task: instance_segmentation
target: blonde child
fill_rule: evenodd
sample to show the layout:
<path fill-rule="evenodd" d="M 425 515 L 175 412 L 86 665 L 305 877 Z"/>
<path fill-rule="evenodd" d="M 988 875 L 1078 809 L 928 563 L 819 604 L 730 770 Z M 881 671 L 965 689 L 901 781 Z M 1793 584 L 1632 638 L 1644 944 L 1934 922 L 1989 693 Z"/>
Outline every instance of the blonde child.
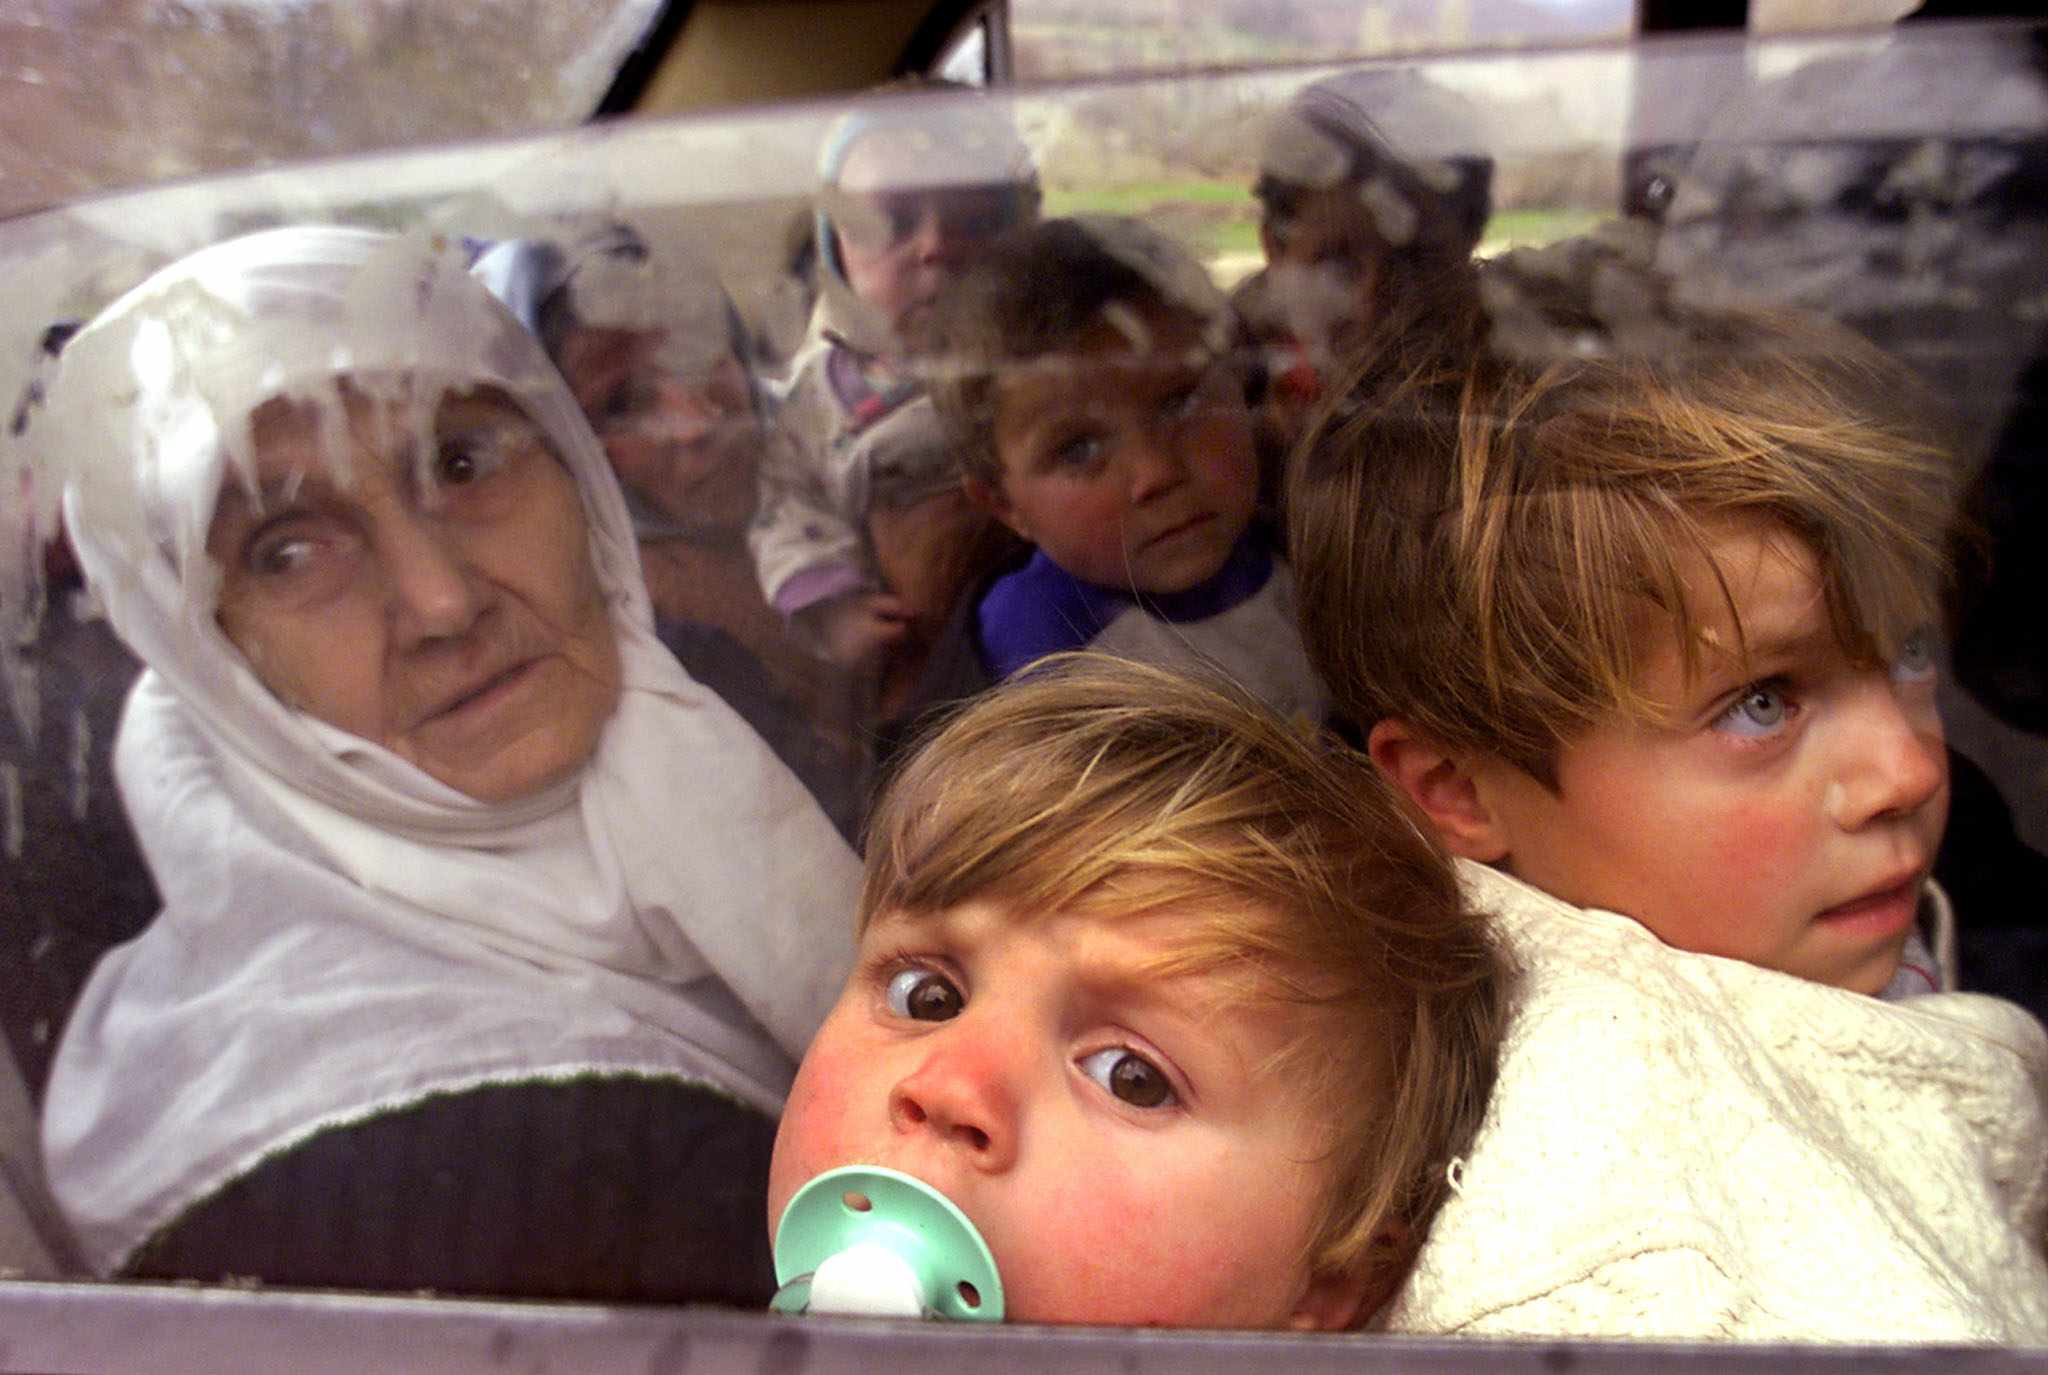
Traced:
<path fill-rule="evenodd" d="M 934 658 L 941 669 L 956 664 L 945 685 L 953 693 L 1005 677 L 1048 652 L 1088 648 L 1164 665 L 1203 666 L 1241 683 L 1280 713 L 1320 722 L 1328 702 L 1294 627 L 1292 576 L 1256 512 L 1259 480 L 1245 365 L 1227 303 L 1198 263 L 1174 243 L 1132 219 L 1092 217 L 1044 221 L 1004 235 L 963 279 L 937 312 L 934 401 L 962 467 L 967 496 L 1036 549 L 1028 561 L 981 587 Z"/>
<path fill-rule="evenodd" d="M 1574 317 L 1559 273 L 1531 296 L 1507 270 L 1488 284 L 1495 348 L 1462 350 L 1412 337 L 1362 368 L 1357 390 L 1309 441 L 1290 500 L 1308 643 L 1380 769 L 1431 818 L 1477 904 L 1494 914 L 1524 974 L 1494 1099 L 1459 1184 L 1389 1322 L 1411 1331 L 1693 1339 L 2038 1342 L 2048 1337 L 2043 1032 L 2019 1008 L 1952 990 L 1950 914 L 1927 875 L 1946 820 L 1946 769 L 1930 653 L 1953 460 L 1922 435 L 1898 372 L 1857 340 L 1786 318 L 1707 314 L 1670 307 L 1659 284 L 1604 274 Z"/>
<path fill-rule="evenodd" d="M 1503 1000 L 1501 964 L 1481 924 L 1464 908 L 1442 853 L 1357 755 L 1331 752 L 1250 701 L 1156 669 L 1097 656 L 1068 656 L 980 698 L 943 727 L 896 775 L 871 819 L 856 971 L 807 1055 L 783 1116 L 771 1173 L 770 1225 L 801 1186 L 824 1171 L 856 1163 L 905 1171 L 952 1198 L 990 1245 L 1012 1321 L 1344 1329 L 1364 1324 L 1406 1271 L 1486 1098 Z"/>

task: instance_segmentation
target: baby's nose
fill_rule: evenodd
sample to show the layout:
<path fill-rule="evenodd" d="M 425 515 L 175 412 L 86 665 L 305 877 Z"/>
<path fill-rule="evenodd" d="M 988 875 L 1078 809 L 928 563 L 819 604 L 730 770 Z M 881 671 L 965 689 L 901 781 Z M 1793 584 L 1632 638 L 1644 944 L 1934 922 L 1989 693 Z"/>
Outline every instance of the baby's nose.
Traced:
<path fill-rule="evenodd" d="M 934 201 L 922 207 L 911 233 L 911 242 L 918 257 L 925 261 L 956 262 L 963 259 L 969 238 L 941 204 Z"/>
<path fill-rule="evenodd" d="M 1000 1172 L 1014 1163 L 1018 1135 L 1015 1085 L 1012 1074 L 994 1047 L 956 1036 L 937 1046 L 892 1088 L 887 1105 L 894 1131 L 905 1136 L 926 1136 L 979 1171 Z"/>

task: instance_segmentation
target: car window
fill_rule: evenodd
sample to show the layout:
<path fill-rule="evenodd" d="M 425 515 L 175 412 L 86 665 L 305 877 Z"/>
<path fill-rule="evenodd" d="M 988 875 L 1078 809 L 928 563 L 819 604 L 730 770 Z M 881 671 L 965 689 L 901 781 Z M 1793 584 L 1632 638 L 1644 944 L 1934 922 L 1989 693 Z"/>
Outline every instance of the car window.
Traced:
<path fill-rule="evenodd" d="M 755 1252 L 771 1114 L 807 1033 L 848 957 L 863 823 L 933 709 L 971 698 L 1046 648 L 989 607 L 998 583 L 1038 570 L 1010 587 L 1067 638 L 1209 665 L 1186 593 L 1245 566 L 1285 565 L 1289 486 L 1347 410 L 1373 326 L 1432 305 L 1422 279 L 1472 273 L 1468 307 L 1490 345 L 1535 339 L 1560 368 L 1656 332 L 1662 310 L 1789 309 L 1876 347 L 1923 385 L 1975 524 L 1953 553 L 1962 588 L 1935 647 L 1956 817 L 1936 872 L 1967 915 L 1938 955 L 1972 988 L 2048 1009 L 2048 940 L 2034 915 L 2048 851 L 2048 703 L 2033 536 L 2048 294 L 2048 98 L 2033 28 L 1995 24 L 1628 44 L 1629 9 L 1606 4 L 1152 8 L 1016 0 L 973 17 L 940 73 L 965 85 L 577 127 L 655 6 L 104 9 L 106 31 L 14 16 L 16 137 L 0 136 L 0 402 L 0 1023 L 15 1072 L 0 1089 L 0 1264 L 39 1279 L 188 1278 L 202 1288 L 0 1286 L 13 1362 L 64 1369 L 87 1326 L 108 1370 L 143 1367 L 165 1331 L 195 1366 L 273 1340 L 285 1366 L 440 1359 L 452 1370 L 569 1361 L 600 1369 L 925 1359 L 1202 1369 L 1267 1359 L 1304 1369 L 1380 1356 L 1387 1338 L 1064 1335 L 1024 1348 L 1003 1335 L 679 1309 L 659 1231 L 719 1191 Z M 975 416 L 957 274 L 1005 231 L 1071 217 L 1094 250 L 1215 329 L 1125 312 L 1080 390 L 1114 424 L 1046 439 L 1019 470 L 964 467 Z M 1080 516 L 1063 492 L 1216 408 L 1242 430 L 1229 533 L 1188 578 L 1113 537 L 1102 552 L 1045 524 Z M 501 774 L 410 729 L 522 691 L 551 627 L 632 626 L 563 636 L 570 675 Z M 283 1271 L 264 1285 L 212 1265 L 250 1220 L 318 1215 L 323 1252 L 453 1255 L 476 1270 Z M 371 709 L 393 624 L 438 613 L 512 630 L 389 719 Z M 1230 651 L 1229 675 L 1296 719 L 1338 717 L 1286 606 Z M 632 1266 L 593 1242 L 572 1285 L 486 1274 L 480 1255 L 520 1255 L 529 1219 L 648 1248 Z M 461 1184 L 503 1135 L 593 1166 L 587 1178 Z M 208 80 L 203 102 L 146 83 L 121 103 L 92 94 L 137 73 L 134 28 Z M 487 548 L 492 594 L 404 558 L 418 530 Z M 393 1128 L 387 1106 L 469 1095 L 425 1137 L 362 1135 L 293 1155 L 329 1128 Z M 1312 112 L 1339 96 L 1386 160 L 1362 178 Z M 208 249 L 223 257 L 130 306 L 129 325 L 80 328 L 162 269 Z M 242 853 L 264 856 L 250 894 L 171 942 L 162 918 L 245 882 Z M 481 801 L 504 804 L 443 882 L 426 862 Z M 344 260 L 362 269 L 313 305 L 263 283 Z M 345 1226 L 309 1200 L 345 1197 L 371 1167 L 384 1195 Z M 301 239 L 252 268 L 219 247 L 294 228 Z M 212 791 L 179 792 L 190 759 L 229 759 Z M 709 1092 L 651 1106 L 631 1095 L 663 1076 Z M 350 1092 L 416 1059 L 421 1078 L 380 1098 Z M 615 792 L 560 813 L 596 759 Z M 669 723 L 606 755 L 613 721 Z M 1409 1354 L 1448 1370 L 1478 1348 L 1429 1346 Z M 499 1296 L 613 1304 L 489 1306 Z"/>
<path fill-rule="evenodd" d="M 1453 6 L 1399 5 L 1360 0 L 1355 3 L 1222 4 L 1191 10 L 1164 0 L 1094 6 L 1074 0 L 1009 0 L 1016 79 L 1028 82 L 1218 65 L 1284 63 L 1414 52 L 1452 52 L 1498 48 L 1528 48 L 1620 38 L 1631 32 L 1636 12 L 1629 0 L 1480 0 Z"/>
<path fill-rule="evenodd" d="M 8 135 L 0 141 L 0 214 L 33 209 L 108 189 L 302 159 L 575 125 L 594 112 L 620 63 L 656 18 L 656 0 L 627 0 L 590 6 L 472 5 L 453 10 L 428 4 L 377 5 L 209 3 L 195 4 L 24 5 L 0 18 L 6 58 Z"/>

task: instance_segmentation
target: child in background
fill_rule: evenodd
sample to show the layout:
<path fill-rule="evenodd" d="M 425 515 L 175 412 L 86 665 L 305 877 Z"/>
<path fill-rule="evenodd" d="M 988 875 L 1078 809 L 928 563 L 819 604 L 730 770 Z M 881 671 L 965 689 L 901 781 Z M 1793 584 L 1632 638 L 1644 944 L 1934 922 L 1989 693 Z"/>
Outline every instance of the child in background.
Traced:
<path fill-rule="evenodd" d="M 746 542 L 766 458 L 791 444 L 768 414 L 764 396 L 747 367 L 746 330 L 711 268 L 681 252 L 653 253 L 633 228 L 617 222 L 567 244 L 526 238 L 495 243 L 479 256 L 473 271 L 539 338 L 593 427 L 627 498 L 659 636 L 693 675 L 733 704 L 811 789 L 836 824 L 851 833 L 862 771 L 854 741 L 862 695 L 852 676 L 810 653 L 764 600 Z"/>
<path fill-rule="evenodd" d="M 1261 411 L 1262 439 L 1281 454 L 1296 440 L 1332 369 L 1356 352 L 1377 325 L 1416 301 L 1471 282 L 1470 260 L 1491 212 L 1492 165 L 1471 102 L 1415 72 L 1374 70 L 1332 77 L 1303 89 L 1267 123 L 1254 193 L 1261 210 L 1259 241 L 1268 265 L 1239 286 L 1233 298 L 1251 336 L 1267 349 L 1273 383 Z"/>
<path fill-rule="evenodd" d="M 1411 336 L 1362 364 L 1349 406 L 1306 442 L 1289 500 L 1308 642 L 1345 714 L 1366 726 L 1376 765 L 1432 819 L 1476 903 L 1495 915 L 1524 976 L 1491 1107 L 1452 1199 L 1388 1318 L 1398 1330 L 1555 1337 L 2037 1343 L 2048 1338 L 2048 1140 L 2043 1139 L 2048 1040 L 2019 1008 L 1951 990 L 1951 915 L 1926 876 L 1946 820 L 1946 774 L 1930 644 L 1954 461 L 1923 436 L 1903 374 L 1858 340 L 1785 318 L 1678 310 L 1653 280 L 1625 285 L 1613 270 L 1560 328 L 1538 328 L 1554 272 L 1521 294 L 1510 266 L 1489 280 L 1493 351 Z"/>
<path fill-rule="evenodd" d="M 905 686 L 972 569 L 984 558 L 991 525 L 960 496 L 958 466 L 946 451 L 924 392 L 908 366 L 936 301 L 995 233 L 1035 215 L 1038 193 L 1028 154 L 1001 110 L 983 97 L 949 98 L 927 89 L 863 103 L 837 124 L 822 149 L 815 226 L 821 295 L 806 343 L 794 361 L 781 419 L 798 443 L 764 469 L 764 500 L 749 540 L 767 598 L 826 657 L 847 667 L 880 674 L 884 702 Z"/>
<path fill-rule="evenodd" d="M 1258 474 L 1244 361 L 1229 350 L 1234 328 L 1227 303 L 1198 263 L 1169 241 L 1134 220 L 1103 217 L 1045 221 L 1000 239 L 939 308 L 933 398 L 966 473 L 967 496 L 1036 549 L 1025 565 L 996 578 L 959 616 L 947 647 L 936 655 L 930 696 L 956 695 L 1004 677 L 1047 653 L 1085 647 L 1164 665 L 1207 668 L 1237 681 L 1282 714 L 1321 722 L 1327 701 L 1294 626 L 1291 576 L 1256 514 Z"/>
<path fill-rule="evenodd" d="M 1053 662 L 978 699 L 938 731 L 892 780 L 871 818 L 856 970 L 804 1061 L 781 1122 L 770 1181 L 771 1228 L 796 1190 L 823 1171 L 859 1162 L 904 1171 L 949 1196 L 988 1241 L 1013 1321 L 1334 1330 L 1364 1325 L 1406 1271 L 1486 1099 L 1504 999 L 1501 965 L 1482 924 L 1464 908 L 1443 855 L 1359 756 L 1325 747 L 1246 698 L 1140 665 L 1089 655 Z"/>

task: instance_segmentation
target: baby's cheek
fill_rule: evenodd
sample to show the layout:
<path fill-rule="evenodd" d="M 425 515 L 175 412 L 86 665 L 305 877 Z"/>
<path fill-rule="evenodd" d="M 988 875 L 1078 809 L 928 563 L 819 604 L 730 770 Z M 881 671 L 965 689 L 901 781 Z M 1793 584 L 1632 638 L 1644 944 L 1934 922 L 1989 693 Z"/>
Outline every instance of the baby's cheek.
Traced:
<path fill-rule="evenodd" d="M 770 1177 L 771 1211 L 778 1213 L 787 1198 L 817 1173 L 857 1160 L 861 1154 L 848 1107 L 858 1090 L 858 1059 L 835 1053 L 827 1041 L 821 1037 L 803 1063 L 786 1104 L 776 1138 Z"/>
<path fill-rule="evenodd" d="M 1192 1327 L 1266 1325 L 1270 1318 L 1252 1292 L 1266 1277 L 1246 1274 L 1244 1233 L 1232 1234 L 1173 1198 L 1104 1190 L 1102 1198 L 1053 1216 L 1033 1249 L 1032 1263 L 1004 1276 L 1013 1320 L 1128 1326 Z"/>
<path fill-rule="evenodd" d="M 1106 1196 L 1097 1207 L 1067 1210 L 1044 1219 L 1028 1258 L 1004 1269 L 1011 1316 L 1017 1321 L 1123 1325 L 1170 1324 L 1174 1306 L 1160 1299 L 1174 1293 L 1171 1270 L 1174 1247 L 1159 1233 L 1173 1229 L 1170 1219 L 1138 1208 L 1119 1206 Z"/>

